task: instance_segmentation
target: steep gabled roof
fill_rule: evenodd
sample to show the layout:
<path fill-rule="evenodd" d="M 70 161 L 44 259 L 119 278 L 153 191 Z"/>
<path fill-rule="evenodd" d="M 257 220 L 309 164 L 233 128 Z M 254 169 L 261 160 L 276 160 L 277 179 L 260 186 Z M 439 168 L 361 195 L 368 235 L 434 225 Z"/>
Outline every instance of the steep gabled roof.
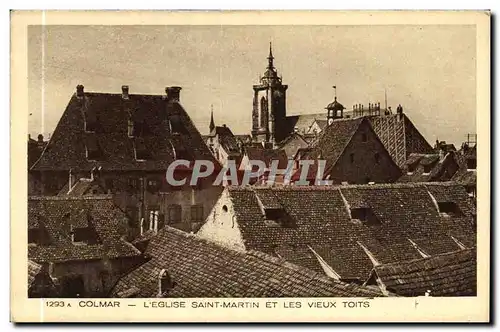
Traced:
<path fill-rule="evenodd" d="M 403 166 L 406 160 L 411 153 L 418 153 L 429 154 L 433 152 L 433 149 L 413 124 L 406 114 L 394 114 L 375 116 L 369 116 L 368 118 L 375 131 L 395 162 L 401 167 Z"/>
<path fill-rule="evenodd" d="M 298 186 L 267 188 L 249 188 L 227 187 L 244 244 L 247 249 L 258 250 L 283 257 L 289 261 L 319 271 L 323 270 L 309 247 L 317 253 L 344 279 L 356 279 L 365 280 L 372 267 L 372 263 L 358 242 L 362 243 L 382 263 L 421 258 L 420 254 L 408 239 L 419 245 L 424 251 L 432 255 L 456 250 L 457 246 L 451 235 L 469 247 L 475 245 L 475 207 L 462 186 L 448 182 L 446 183 L 418 183 L 304 187 Z M 293 222 L 294 227 L 280 227 L 270 226 L 262 212 L 263 196 L 258 194 L 265 191 L 272 191 L 276 199 Z M 450 202 L 456 205 L 460 213 L 444 216 L 439 211 L 438 202 Z M 374 223 L 360 222 L 353 212 L 370 212 Z"/>
<path fill-rule="evenodd" d="M 177 101 L 167 101 L 164 95 L 129 95 L 129 99 L 124 100 L 121 94 L 97 93 L 90 93 L 86 92 L 83 99 L 79 99 L 76 95 L 72 96 L 55 130 L 42 155 L 31 169 L 40 171 L 47 170 L 55 171 L 59 170 L 88 171 L 99 164 L 105 170 L 165 170 L 174 159 L 176 149 L 182 147 L 195 159 L 211 160 L 217 163 L 183 107 Z M 128 136 L 129 118 L 136 123 L 136 127 L 141 129 L 141 133 L 132 138 Z M 85 113 L 95 124 L 95 133 L 85 133 L 84 122 Z M 86 149 L 95 149 L 101 151 L 98 160 L 92 161 L 87 159 Z M 145 161 L 138 161 L 135 154 L 134 149 L 141 149 L 149 154 Z M 170 131 L 172 126 L 180 132 L 175 134 Z"/>
<path fill-rule="evenodd" d="M 285 151 L 276 149 L 267 149 L 262 147 L 254 146 L 246 146 L 245 149 L 245 153 L 248 157 L 249 160 L 259 160 L 264 162 L 269 168 L 273 160 L 278 160 L 278 168 L 283 169 L 287 168 L 288 158 L 286 155 Z"/>
<path fill-rule="evenodd" d="M 270 256 L 263 253 L 255 252 L 244 253 L 225 248 L 190 234 L 168 227 L 161 230 L 157 236 L 151 240 L 147 248 L 146 253 L 152 256 L 151 260 L 120 279 L 112 292 L 113 296 L 119 297 L 132 295 L 136 297 L 158 297 L 158 278 L 161 270 L 165 268 L 174 283 L 173 289 L 164 296 L 171 297 L 331 297 L 368 297 L 381 296 L 381 293 L 370 288 L 340 282 L 323 275 Z"/>
<path fill-rule="evenodd" d="M 239 155 L 240 154 L 240 150 L 237 139 L 236 138 L 233 134 L 229 127 L 225 126 L 218 126 L 214 128 L 213 136 L 218 136 L 218 139 L 220 144 L 228 154 L 235 154 Z"/>
<path fill-rule="evenodd" d="M 112 202 L 112 197 L 107 196 L 71 197 L 45 196 L 41 197 L 28 197 L 28 221 L 29 229 L 41 229 L 47 234 L 49 238 L 46 244 L 28 245 L 28 258 L 38 263 L 70 261 L 139 256 L 140 252 L 123 238 L 121 231 L 128 222 L 126 215 Z M 74 244 L 71 239 L 71 229 L 76 228 L 85 228 L 90 226 L 95 232 L 98 238 L 98 242 L 91 244 Z"/>
<path fill-rule="evenodd" d="M 475 248 L 471 248 L 437 255 L 425 258 L 379 265 L 374 268 L 365 284 L 374 284 L 377 278 L 382 283 L 386 290 L 390 291 L 402 296 L 422 296 L 428 291 L 430 291 L 430 296 L 476 296 L 477 283 L 476 270 L 477 260 Z"/>

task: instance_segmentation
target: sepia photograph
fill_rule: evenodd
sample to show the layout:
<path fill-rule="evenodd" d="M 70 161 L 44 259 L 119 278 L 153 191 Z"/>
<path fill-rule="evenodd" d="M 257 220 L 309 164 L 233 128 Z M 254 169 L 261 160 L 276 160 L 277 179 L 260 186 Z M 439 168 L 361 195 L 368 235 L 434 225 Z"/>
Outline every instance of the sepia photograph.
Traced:
<path fill-rule="evenodd" d="M 121 309 L 136 306 L 120 301 L 141 299 L 140 308 L 237 309 L 267 309 L 271 299 L 293 299 L 291 306 L 282 308 L 333 310 L 383 308 L 376 300 L 478 300 L 480 284 L 489 284 L 489 167 L 489 130 L 489 74 L 478 76 L 480 61 L 490 54 L 478 36 L 485 33 L 489 47 L 489 12 L 443 13 L 443 21 L 408 20 L 408 24 L 385 22 L 371 25 L 362 19 L 327 23 L 328 13 L 309 23 L 295 24 L 269 20 L 224 24 L 222 11 L 214 20 L 159 25 L 161 15 L 150 24 L 105 22 L 95 12 L 95 23 L 62 24 L 54 13 L 54 23 L 29 23 L 23 28 L 24 56 L 12 61 L 25 68 L 25 76 L 19 71 L 26 115 L 19 115 L 20 129 L 10 137 L 20 142 L 18 173 L 26 178 L 19 184 L 17 206 L 27 221 L 16 226 L 20 261 L 17 265 L 27 277 L 18 295 L 45 307 Z M 481 298 L 487 313 L 488 289 Z M 416 310 L 418 301 L 409 305 Z"/>

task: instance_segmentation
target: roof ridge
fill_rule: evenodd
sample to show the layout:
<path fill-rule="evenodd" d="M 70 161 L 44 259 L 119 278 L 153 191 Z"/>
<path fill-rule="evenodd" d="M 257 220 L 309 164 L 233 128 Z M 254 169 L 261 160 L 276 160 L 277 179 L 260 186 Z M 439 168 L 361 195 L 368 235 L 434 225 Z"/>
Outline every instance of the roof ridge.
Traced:
<path fill-rule="evenodd" d="M 28 196 L 28 200 L 37 201 L 55 201 L 76 200 L 112 200 L 113 197 L 112 194 L 98 194 L 100 195 L 82 196 L 42 196 L 36 195 L 32 196 Z"/>
<path fill-rule="evenodd" d="M 473 247 L 471 248 L 461 249 L 453 251 L 432 255 L 428 257 L 419 258 L 407 260 L 388 263 L 383 263 L 374 267 L 373 269 L 385 268 L 397 266 L 404 264 L 408 265 L 413 263 L 417 263 L 417 262 L 434 260 L 447 256 L 455 255 L 461 253 L 471 252 L 477 250 L 475 249 L 477 248 Z M 457 263 L 455 262 L 450 262 L 453 263 Z"/>

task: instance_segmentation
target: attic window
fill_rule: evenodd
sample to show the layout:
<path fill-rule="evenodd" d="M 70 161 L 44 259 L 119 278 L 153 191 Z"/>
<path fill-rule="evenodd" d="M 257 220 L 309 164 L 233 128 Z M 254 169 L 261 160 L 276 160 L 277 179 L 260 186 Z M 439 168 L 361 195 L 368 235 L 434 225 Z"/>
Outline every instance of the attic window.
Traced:
<path fill-rule="evenodd" d="M 128 122 L 128 136 L 130 137 L 134 137 L 134 123 L 133 121 L 129 119 Z"/>
<path fill-rule="evenodd" d="M 410 173 L 410 174 L 414 172 L 416 168 L 417 164 L 418 163 L 412 163 L 408 165 L 408 173 Z"/>
<path fill-rule="evenodd" d="M 136 138 L 134 143 L 135 155 L 135 159 L 138 160 L 145 160 L 150 159 L 151 156 L 150 151 L 147 147 L 143 139 L 137 138 Z"/>
<path fill-rule="evenodd" d="M 88 160 L 98 160 L 101 156 L 102 155 L 98 140 L 97 139 L 94 133 L 86 136 L 85 141 L 86 152 L 86 156 Z"/>
<path fill-rule="evenodd" d="M 451 217 L 449 216 L 457 217 L 462 215 L 462 213 L 460 209 L 456 203 L 454 202 L 437 202 L 440 215 L 444 217 Z"/>
<path fill-rule="evenodd" d="M 97 118 L 95 113 L 93 112 L 86 112 L 84 116 L 84 128 L 85 132 L 95 132 L 97 122 Z"/>
<path fill-rule="evenodd" d="M 285 228 L 291 228 L 295 226 L 294 222 L 293 221 L 283 208 L 265 208 L 264 211 L 265 217 L 268 221 L 272 221 Z"/>
<path fill-rule="evenodd" d="M 468 160 L 467 158 L 467 169 L 470 170 L 475 170 L 477 167 L 477 160 L 473 158 L 469 158 Z"/>
<path fill-rule="evenodd" d="M 38 228 L 32 228 L 28 229 L 28 244 L 37 245 L 42 245 L 46 243 L 46 238 L 45 233 L 42 228 L 36 227 Z"/>
<path fill-rule="evenodd" d="M 180 134 L 185 132 L 185 129 L 181 119 L 180 115 L 171 115 L 169 118 L 169 124 L 171 133 L 173 133 Z"/>
<path fill-rule="evenodd" d="M 88 227 L 79 227 L 77 228 L 73 228 L 70 233 L 72 242 L 75 244 L 94 244 L 98 243 L 98 240 L 96 235 L 92 228 Z"/>
<path fill-rule="evenodd" d="M 352 221 L 361 223 L 366 224 L 380 224 L 379 220 L 377 218 L 374 214 L 371 208 L 365 207 L 361 207 L 363 208 L 352 208 L 350 209 Z"/>

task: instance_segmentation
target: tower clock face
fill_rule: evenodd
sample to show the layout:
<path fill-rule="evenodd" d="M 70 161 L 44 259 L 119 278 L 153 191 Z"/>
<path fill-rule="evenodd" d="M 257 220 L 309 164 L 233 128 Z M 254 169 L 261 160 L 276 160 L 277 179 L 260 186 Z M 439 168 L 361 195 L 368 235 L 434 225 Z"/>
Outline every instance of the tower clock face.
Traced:
<path fill-rule="evenodd" d="M 328 121 L 328 125 L 331 125 L 333 123 L 333 119 L 331 118 L 329 118 Z"/>

